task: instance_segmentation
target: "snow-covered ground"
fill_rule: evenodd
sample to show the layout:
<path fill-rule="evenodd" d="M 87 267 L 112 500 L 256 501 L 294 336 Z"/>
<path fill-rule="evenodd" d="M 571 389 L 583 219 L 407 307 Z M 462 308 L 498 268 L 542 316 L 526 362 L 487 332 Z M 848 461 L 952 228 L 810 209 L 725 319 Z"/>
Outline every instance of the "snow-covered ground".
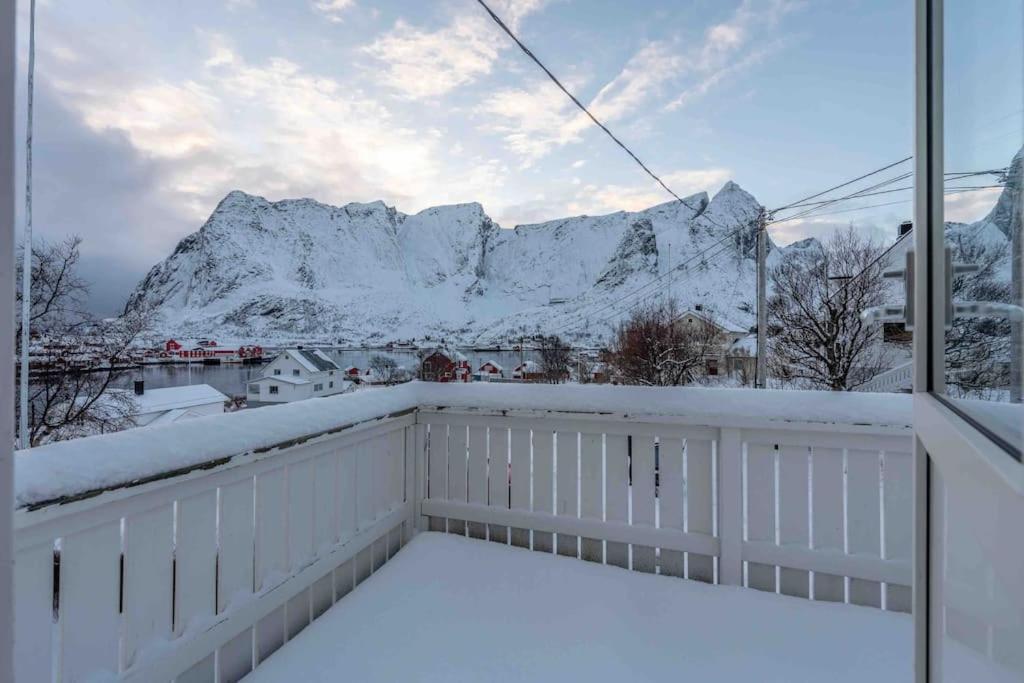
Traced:
<path fill-rule="evenodd" d="M 450 535 L 422 533 L 374 575 L 245 678 L 252 683 L 370 681 L 703 681 L 747 683 L 849 682 L 900 683 L 911 679 L 912 623 L 910 616 L 871 608 L 822 602 L 647 574 Z"/>

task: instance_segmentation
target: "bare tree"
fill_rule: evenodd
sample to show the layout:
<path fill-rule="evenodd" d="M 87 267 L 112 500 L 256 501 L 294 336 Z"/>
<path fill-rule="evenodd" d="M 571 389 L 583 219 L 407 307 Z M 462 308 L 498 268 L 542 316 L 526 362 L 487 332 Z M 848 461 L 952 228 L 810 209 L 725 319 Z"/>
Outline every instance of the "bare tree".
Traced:
<path fill-rule="evenodd" d="M 719 355 L 723 342 L 720 332 L 711 322 L 695 321 L 691 324 L 681 324 L 676 303 L 672 300 L 635 311 L 616 331 L 612 344 L 603 354 L 603 359 L 617 380 L 627 384 L 655 386 L 670 386 L 692 383 L 704 374 L 707 357 Z"/>
<path fill-rule="evenodd" d="M 397 381 L 399 373 L 399 368 L 397 363 L 393 358 L 380 354 L 372 356 L 369 360 L 369 367 L 382 382 L 389 385 L 393 384 Z"/>
<path fill-rule="evenodd" d="M 569 367 L 572 360 L 572 351 L 558 335 L 542 336 L 536 339 L 539 361 L 539 366 L 545 382 L 552 383 L 561 383 L 567 381 L 569 374 Z"/>
<path fill-rule="evenodd" d="M 769 329 L 769 359 L 773 376 L 831 390 L 851 390 L 864 383 L 888 365 L 889 350 L 882 343 L 881 326 L 864 324 L 860 316 L 864 309 L 881 304 L 886 300 L 887 287 L 882 275 L 881 247 L 859 233 L 852 226 L 836 233 L 817 250 L 804 250 L 787 256 L 768 273 L 774 291 L 768 303 Z"/>
<path fill-rule="evenodd" d="M 1005 317 L 957 319 L 945 335 L 946 387 L 952 394 L 961 397 L 978 397 L 985 392 L 1004 387 L 1010 382 L 1011 334 L 1012 322 Z M 977 265 L 979 269 L 975 272 L 955 275 L 952 280 L 951 294 L 954 301 L 984 301 L 1009 303 L 1012 299 L 1012 284 L 999 274 L 1010 257 L 1007 244 L 996 245 L 980 241 L 966 241 L 955 239 L 951 244 L 955 261 Z"/>
<path fill-rule="evenodd" d="M 33 445 L 122 429 L 133 425 L 134 406 L 130 395 L 125 392 L 108 392 L 118 374 L 129 361 L 129 350 L 151 322 L 151 314 L 142 308 L 126 309 L 121 317 L 111 320 L 96 320 L 86 312 L 83 305 L 89 291 L 88 284 L 77 275 L 81 238 L 73 237 L 56 244 L 38 242 L 32 249 L 32 298 L 30 310 L 30 330 L 36 348 L 31 349 L 34 363 L 50 371 L 31 378 L 29 390 L 29 442 Z M 20 319 L 16 345 L 20 354 Z M 20 277 L 22 257 L 17 266 Z"/>

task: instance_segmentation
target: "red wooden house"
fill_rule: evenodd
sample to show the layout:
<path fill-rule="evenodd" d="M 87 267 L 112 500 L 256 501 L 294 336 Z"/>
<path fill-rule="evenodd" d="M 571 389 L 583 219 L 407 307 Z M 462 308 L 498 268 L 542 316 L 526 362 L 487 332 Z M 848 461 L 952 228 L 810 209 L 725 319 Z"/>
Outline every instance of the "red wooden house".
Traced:
<path fill-rule="evenodd" d="M 436 350 L 425 358 L 421 365 L 420 378 L 425 381 L 446 382 L 471 382 L 471 369 L 468 361 L 464 355 L 456 351 L 451 352 Z"/>
<path fill-rule="evenodd" d="M 493 379 L 498 379 L 503 377 L 503 370 L 502 366 L 491 360 L 489 360 L 481 365 L 475 374 L 477 378 L 483 381 L 487 381 Z"/>

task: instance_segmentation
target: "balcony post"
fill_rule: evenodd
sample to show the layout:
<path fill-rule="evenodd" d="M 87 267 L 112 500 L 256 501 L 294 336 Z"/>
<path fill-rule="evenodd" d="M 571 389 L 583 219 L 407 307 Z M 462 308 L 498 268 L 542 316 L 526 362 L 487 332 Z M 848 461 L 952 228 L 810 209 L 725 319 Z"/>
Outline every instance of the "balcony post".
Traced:
<path fill-rule="evenodd" d="M 719 567 L 719 583 L 725 585 L 743 585 L 742 558 L 743 528 L 742 451 L 742 437 L 739 429 L 722 428 L 718 445 L 718 478 L 719 482 L 718 509 L 718 531 L 720 544 Z"/>

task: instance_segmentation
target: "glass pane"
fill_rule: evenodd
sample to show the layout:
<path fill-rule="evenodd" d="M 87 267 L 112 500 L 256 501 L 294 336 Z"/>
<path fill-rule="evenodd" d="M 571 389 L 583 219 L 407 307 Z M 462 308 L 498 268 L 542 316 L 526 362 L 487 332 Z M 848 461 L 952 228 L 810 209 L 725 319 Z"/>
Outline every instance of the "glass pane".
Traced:
<path fill-rule="evenodd" d="M 1022 44 L 1024 40 L 1024 17 L 1020 0 L 947 0 L 945 4 L 945 188 L 945 237 L 951 297 L 945 336 L 945 391 L 955 407 L 1020 458 L 1024 417 L 1022 410 L 1022 329 L 1021 256 L 1021 151 L 1024 138 L 1024 116 Z"/>

